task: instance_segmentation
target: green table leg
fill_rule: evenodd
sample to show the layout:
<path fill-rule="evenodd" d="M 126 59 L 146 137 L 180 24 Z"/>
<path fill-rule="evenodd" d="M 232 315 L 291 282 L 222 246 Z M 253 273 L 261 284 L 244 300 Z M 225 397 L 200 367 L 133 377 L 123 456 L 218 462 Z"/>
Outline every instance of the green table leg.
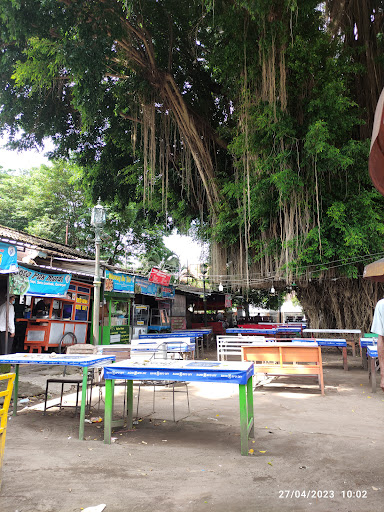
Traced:
<path fill-rule="evenodd" d="M 17 414 L 17 410 L 18 390 L 19 370 L 19 364 L 16 364 L 15 369 L 15 377 L 13 393 L 13 416 L 16 416 Z"/>
<path fill-rule="evenodd" d="M 254 416 L 253 395 L 253 380 L 251 376 L 248 380 L 247 385 L 247 401 L 248 423 L 248 434 L 253 440 L 254 438 Z"/>
<path fill-rule="evenodd" d="M 85 416 L 85 411 L 87 398 L 87 394 L 88 372 L 88 367 L 83 367 L 83 371 L 82 392 L 81 404 L 80 413 L 80 417 L 79 436 L 79 440 L 83 440 L 84 438 Z"/>
<path fill-rule="evenodd" d="M 104 425 L 104 444 L 111 444 L 112 415 L 113 411 L 113 379 L 106 379 L 105 384 L 105 402 Z"/>
<path fill-rule="evenodd" d="M 248 455 L 248 423 L 247 404 L 247 400 L 246 385 L 239 384 L 239 393 L 240 415 L 240 426 L 241 448 L 241 455 Z"/>
<path fill-rule="evenodd" d="M 133 429 L 133 381 L 128 379 L 127 384 L 127 425 L 129 429 Z"/>

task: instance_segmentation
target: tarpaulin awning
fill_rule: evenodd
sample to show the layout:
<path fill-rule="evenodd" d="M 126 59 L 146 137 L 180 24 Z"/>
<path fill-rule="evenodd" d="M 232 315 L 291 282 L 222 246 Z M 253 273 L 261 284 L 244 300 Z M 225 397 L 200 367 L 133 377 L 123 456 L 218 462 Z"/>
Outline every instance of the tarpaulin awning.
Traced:
<path fill-rule="evenodd" d="M 55 296 L 61 297 L 67 294 L 71 278 L 71 274 L 48 274 L 44 273 L 39 270 L 34 270 L 22 267 L 19 267 L 19 271 L 11 276 L 10 277 L 10 293 L 17 295 L 50 296 L 50 297 Z"/>
<path fill-rule="evenodd" d="M 369 280 L 377 282 L 384 282 L 384 258 L 383 258 L 376 261 L 365 266 L 363 274 L 363 278 L 369 279 Z"/>

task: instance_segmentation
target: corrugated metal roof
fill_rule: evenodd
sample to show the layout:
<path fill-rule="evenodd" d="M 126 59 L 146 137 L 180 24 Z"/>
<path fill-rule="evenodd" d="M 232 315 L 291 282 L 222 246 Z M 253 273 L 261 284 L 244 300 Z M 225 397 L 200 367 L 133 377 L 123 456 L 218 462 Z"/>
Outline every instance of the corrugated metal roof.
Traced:
<path fill-rule="evenodd" d="M 93 258 L 74 248 L 38 237 L 0 225 L 0 241 L 7 243 L 19 244 L 31 249 L 38 249 L 43 250 L 51 255 L 52 254 L 63 256 L 69 256 L 90 260 Z"/>

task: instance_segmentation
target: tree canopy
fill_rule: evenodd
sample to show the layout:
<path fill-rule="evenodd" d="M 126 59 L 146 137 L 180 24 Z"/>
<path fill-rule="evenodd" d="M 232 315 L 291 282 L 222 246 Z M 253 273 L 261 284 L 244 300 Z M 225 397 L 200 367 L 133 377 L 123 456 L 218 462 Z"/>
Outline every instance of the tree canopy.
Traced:
<path fill-rule="evenodd" d="M 199 223 L 201 236 L 211 240 L 212 278 L 225 283 L 227 289 L 253 290 L 273 280 L 278 287 L 298 279 L 301 300 L 318 302 L 311 314 L 319 320 L 328 314 L 328 324 L 352 322 L 356 312 L 351 299 L 353 282 L 334 291 L 334 279 L 356 279 L 359 287 L 364 258 L 383 251 L 383 200 L 368 181 L 367 164 L 370 132 L 377 98 L 383 85 L 383 2 L 379 0 L 338 2 L 310 0 L 152 1 L 3 0 L 1 14 L 2 43 L 0 69 L 0 129 L 25 132 L 21 146 L 38 145 L 48 135 L 56 142 L 56 155 L 74 159 L 86 169 L 85 179 L 92 195 L 123 206 L 133 202 L 139 206 L 140 217 L 169 226 L 187 227 L 193 218 Z M 365 288 L 365 311 L 372 309 L 371 289 Z"/>
<path fill-rule="evenodd" d="M 90 223 L 92 203 L 87 196 L 86 189 L 83 183 L 83 171 L 79 166 L 62 161 L 54 161 L 50 166 L 43 165 L 21 174 L 10 171 L 0 171 L 0 224 L 46 239 L 73 247 L 93 256 L 95 249 L 93 231 Z M 163 230 L 156 226 L 150 226 L 141 218 L 135 203 L 131 202 L 125 206 L 111 203 L 107 208 L 107 223 L 103 231 L 102 258 L 112 264 L 118 263 L 124 266 L 137 266 L 139 256 L 156 251 L 167 256 L 171 253 L 163 244 Z"/>

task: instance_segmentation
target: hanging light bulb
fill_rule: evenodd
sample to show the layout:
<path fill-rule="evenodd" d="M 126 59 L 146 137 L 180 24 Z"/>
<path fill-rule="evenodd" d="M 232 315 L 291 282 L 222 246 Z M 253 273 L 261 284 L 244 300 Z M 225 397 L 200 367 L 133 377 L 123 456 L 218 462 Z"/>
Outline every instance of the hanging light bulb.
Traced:
<path fill-rule="evenodd" d="M 221 282 L 220 283 L 218 287 L 218 289 L 221 293 L 223 290 L 223 286 Z"/>
<path fill-rule="evenodd" d="M 270 290 L 270 293 L 273 294 L 275 293 L 275 289 L 273 285 L 272 286 Z"/>

